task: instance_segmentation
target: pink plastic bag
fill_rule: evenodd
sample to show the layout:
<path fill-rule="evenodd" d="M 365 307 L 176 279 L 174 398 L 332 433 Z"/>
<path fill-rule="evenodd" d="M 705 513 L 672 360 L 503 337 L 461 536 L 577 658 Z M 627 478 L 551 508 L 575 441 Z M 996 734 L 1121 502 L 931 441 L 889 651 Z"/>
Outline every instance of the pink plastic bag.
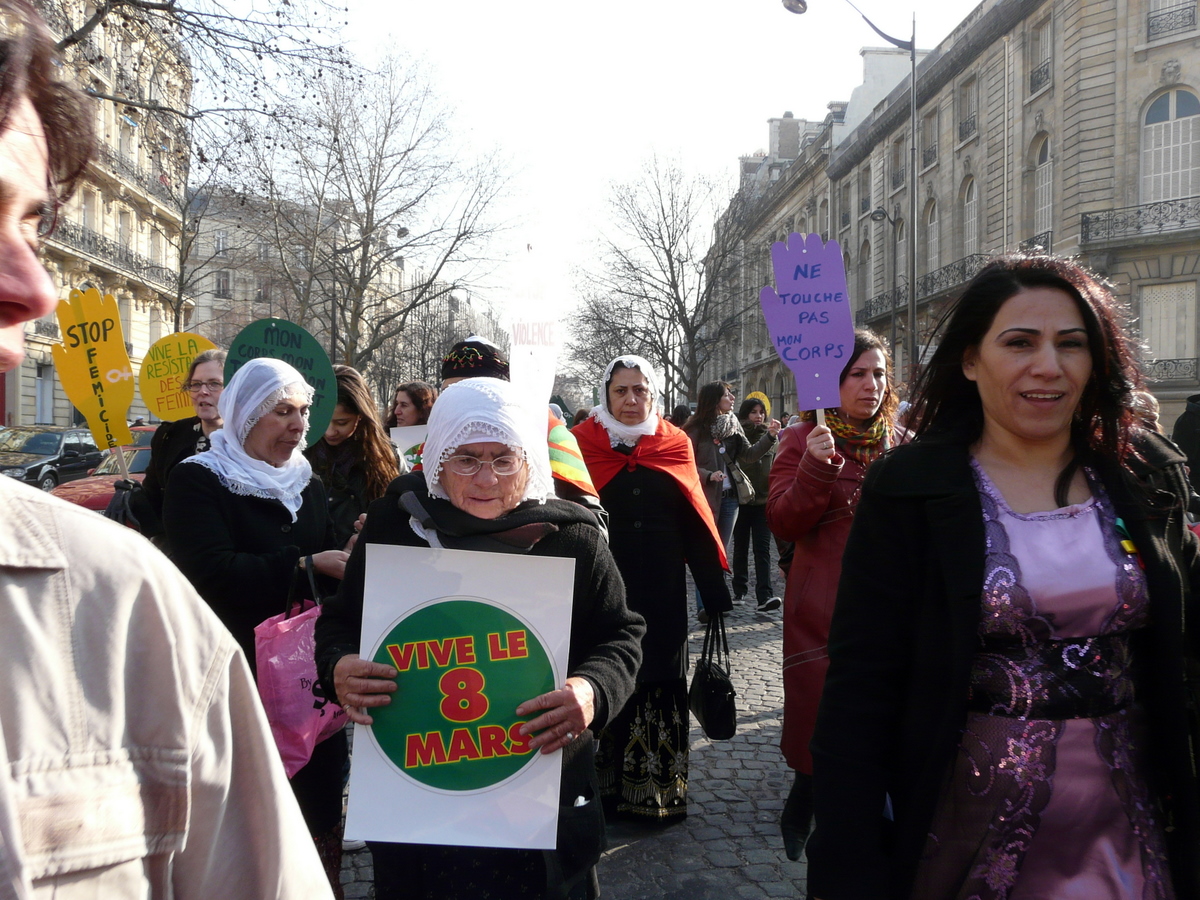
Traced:
<path fill-rule="evenodd" d="M 343 728 L 347 720 L 344 709 L 326 698 L 316 678 L 314 631 L 321 607 L 313 605 L 290 617 L 285 613 L 267 619 L 255 627 L 255 642 L 258 690 L 289 779 L 309 761 L 316 745 Z"/>

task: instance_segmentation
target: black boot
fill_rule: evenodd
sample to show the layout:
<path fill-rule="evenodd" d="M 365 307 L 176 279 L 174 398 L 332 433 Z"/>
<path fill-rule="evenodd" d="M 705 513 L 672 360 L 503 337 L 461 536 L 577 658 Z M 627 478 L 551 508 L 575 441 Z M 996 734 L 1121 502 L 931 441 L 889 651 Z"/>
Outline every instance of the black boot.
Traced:
<path fill-rule="evenodd" d="M 813 810 L 813 799 L 812 776 L 797 772 L 782 813 L 780 823 L 786 854 L 789 860 L 799 861 L 811 829 Z"/>

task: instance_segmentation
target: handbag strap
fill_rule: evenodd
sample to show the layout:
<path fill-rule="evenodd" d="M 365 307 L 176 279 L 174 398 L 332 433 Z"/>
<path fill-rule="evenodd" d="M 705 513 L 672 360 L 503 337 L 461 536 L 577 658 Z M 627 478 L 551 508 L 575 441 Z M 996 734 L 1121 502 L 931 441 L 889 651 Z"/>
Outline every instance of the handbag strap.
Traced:
<path fill-rule="evenodd" d="M 728 668 L 731 657 L 728 645 L 726 628 L 724 618 L 724 613 L 711 614 L 706 629 L 701 655 L 702 660 L 720 665 L 723 651 L 725 662 L 725 667 Z"/>

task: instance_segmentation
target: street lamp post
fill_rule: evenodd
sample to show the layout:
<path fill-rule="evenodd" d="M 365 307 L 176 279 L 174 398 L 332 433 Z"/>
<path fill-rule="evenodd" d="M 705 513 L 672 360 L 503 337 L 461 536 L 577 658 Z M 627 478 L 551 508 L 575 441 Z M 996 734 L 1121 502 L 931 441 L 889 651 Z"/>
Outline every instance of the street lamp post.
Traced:
<path fill-rule="evenodd" d="M 917 303 L 916 288 L 916 244 L 917 194 L 915 181 L 917 176 L 917 143 L 918 123 L 916 86 L 916 20 L 914 12 L 911 40 L 906 41 L 891 36 L 881 30 L 850 0 L 845 0 L 879 36 L 894 46 L 909 51 L 910 59 L 910 159 L 908 175 L 909 212 L 909 239 L 907 243 L 908 293 L 908 327 L 906 360 L 911 376 L 915 376 L 917 360 L 917 339 L 916 316 Z M 792 13 L 801 14 L 807 11 L 808 0 L 782 0 L 784 7 Z M 895 315 L 893 310 L 893 332 L 895 327 Z"/>

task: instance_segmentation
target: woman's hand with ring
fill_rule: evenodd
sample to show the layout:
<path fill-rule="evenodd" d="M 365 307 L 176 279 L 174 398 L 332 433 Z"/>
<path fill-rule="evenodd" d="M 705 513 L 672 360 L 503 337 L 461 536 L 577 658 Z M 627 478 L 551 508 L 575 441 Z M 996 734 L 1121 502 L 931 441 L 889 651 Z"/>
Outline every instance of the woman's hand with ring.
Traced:
<path fill-rule="evenodd" d="M 819 462 L 829 463 L 836 454 L 835 446 L 831 430 L 825 425 L 816 425 L 807 437 L 807 453 Z"/>
<path fill-rule="evenodd" d="M 544 755 L 563 748 L 577 738 L 590 724 L 594 716 L 594 688 L 585 678 L 570 677 L 562 688 L 525 701 L 516 710 L 517 715 L 524 716 L 542 711 L 540 715 L 521 726 L 520 734 L 533 736 L 530 743 L 530 748 L 539 748 Z"/>
<path fill-rule="evenodd" d="M 368 725 L 373 724 L 373 719 L 362 709 L 385 706 L 390 703 L 390 693 L 397 690 L 396 678 L 399 672 L 391 666 L 362 659 L 358 654 L 349 654 L 340 658 L 334 668 L 334 684 L 338 703 L 342 705 L 349 719 L 357 724 Z"/>

